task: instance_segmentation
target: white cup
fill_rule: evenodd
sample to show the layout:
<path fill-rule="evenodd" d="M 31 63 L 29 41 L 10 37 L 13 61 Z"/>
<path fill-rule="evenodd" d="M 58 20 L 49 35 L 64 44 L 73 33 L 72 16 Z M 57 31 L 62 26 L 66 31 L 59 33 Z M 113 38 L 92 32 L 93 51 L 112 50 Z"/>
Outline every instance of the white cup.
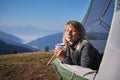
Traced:
<path fill-rule="evenodd" d="M 65 51 L 65 45 L 63 43 L 59 43 L 55 45 L 59 47 L 61 48 L 61 49 Z"/>

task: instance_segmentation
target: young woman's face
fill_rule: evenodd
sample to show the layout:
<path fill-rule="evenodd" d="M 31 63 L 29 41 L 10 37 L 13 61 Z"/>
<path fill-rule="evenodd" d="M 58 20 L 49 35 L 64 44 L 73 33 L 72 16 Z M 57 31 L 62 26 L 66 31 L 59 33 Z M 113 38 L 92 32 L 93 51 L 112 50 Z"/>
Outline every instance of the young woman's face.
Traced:
<path fill-rule="evenodd" d="M 73 25 L 67 25 L 65 29 L 64 37 L 68 42 L 72 43 L 78 39 L 79 37 L 78 33 L 77 32 L 74 27 L 71 26 Z"/>

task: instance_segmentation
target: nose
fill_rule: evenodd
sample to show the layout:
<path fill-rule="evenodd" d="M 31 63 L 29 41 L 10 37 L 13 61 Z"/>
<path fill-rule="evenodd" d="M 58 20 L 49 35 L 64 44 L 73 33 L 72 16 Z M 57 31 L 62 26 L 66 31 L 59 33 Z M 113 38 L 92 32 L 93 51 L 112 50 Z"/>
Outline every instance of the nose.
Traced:
<path fill-rule="evenodd" d="M 72 35 L 72 31 L 68 31 L 68 34 L 71 35 Z"/>

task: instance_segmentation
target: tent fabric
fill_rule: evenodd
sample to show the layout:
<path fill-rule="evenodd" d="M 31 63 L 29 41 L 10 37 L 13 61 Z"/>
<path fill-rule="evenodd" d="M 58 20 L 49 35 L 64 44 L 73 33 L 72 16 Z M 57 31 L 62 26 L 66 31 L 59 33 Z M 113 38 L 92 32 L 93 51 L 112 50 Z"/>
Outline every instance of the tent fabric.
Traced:
<path fill-rule="evenodd" d="M 91 0 L 91 2 L 87 12 L 85 16 L 82 21 L 82 23 L 86 30 L 87 34 L 86 33 L 86 38 L 90 41 L 92 45 L 98 49 L 99 53 L 104 53 L 104 51 L 105 47 L 109 32 L 110 28 L 113 15 L 114 10 L 114 6 L 115 0 Z"/>
<path fill-rule="evenodd" d="M 105 53 L 102 61 L 101 64 L 99 71 L 99 73 L 97 75 L 95 80 L 120 80 L 120 35 L 119 37 L 120 31 L 120 25 L 119 27 L 120 23 L 120 0 L 115 0 L 115 7 L 113 19 L 112 18 L 112 23 L 108 39 L 106 46 Z"/>
<path fill-rule="evenodd" d="M 108 33 L 110 28 L 112 17 L 114 9 L 114 0 L 91 0 L 91 3 L 88 11 L 82 22 L 82 23 L 85 27 L 88 33 L 89 32 L 94 31 L 95 32 Z"/>
<path fill-rule="evenodd" d="M 87 79 L 92 80 L 95 78 L 95 77 L 97 73 L 98 72 L 89 68 L 85 68 L 80 66 L 74 65 L 63 64 L 56 58 L 52 63 L 54 66 L 56 70 L 56 72 L 60 78 L 62 80 L 89 80 Z"/>

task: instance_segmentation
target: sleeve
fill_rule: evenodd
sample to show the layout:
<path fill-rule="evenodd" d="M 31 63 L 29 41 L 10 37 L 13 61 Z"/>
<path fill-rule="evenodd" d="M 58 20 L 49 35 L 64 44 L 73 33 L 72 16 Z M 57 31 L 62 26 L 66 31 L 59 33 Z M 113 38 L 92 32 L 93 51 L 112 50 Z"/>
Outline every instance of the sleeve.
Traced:
<path fill-rule="evenodd" d="M 80 62 L 81 66 L 91 68 L 94 66 L 94 55 L 95 57 L 94 52 L 94 48 L 92 46 L 92 44 L 91 46 L 88 42 L 86 45 L 85 44 L 81 50 L 81 58 Z"/>
<path fill-rule="evenodd" d="M 63 63 L 73 65 L 72 59 L 69 57 L 67 57 L 64 61 L 60 62 Z"/>

